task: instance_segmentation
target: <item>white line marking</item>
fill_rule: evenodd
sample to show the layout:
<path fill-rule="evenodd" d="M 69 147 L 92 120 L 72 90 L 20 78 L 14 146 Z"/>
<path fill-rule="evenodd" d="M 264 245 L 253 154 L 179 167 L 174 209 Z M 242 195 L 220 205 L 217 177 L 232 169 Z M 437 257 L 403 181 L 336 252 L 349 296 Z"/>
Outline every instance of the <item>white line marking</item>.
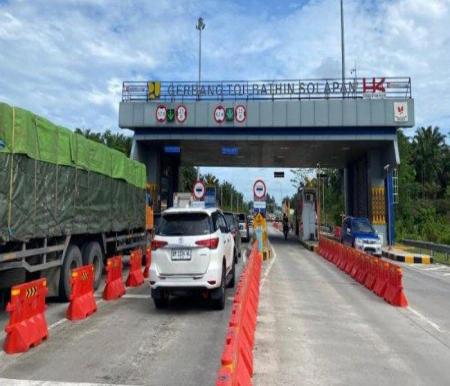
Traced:
<path fill-rule="evenodd" d="M 450 273 L 443 273 L 443 276 L 450 276 Z"/>
<path fill-rule="evenodd" d="M 269 265 L 264 273 L 263 277 L 260 284 L 260 290 L 262 289 L 266 279 L 277 257 L 277 255 L 274 248 L 271 245 L 271 248 L 273 252 L 273 257 Z"/>
<path fill-rule="evenodd" d="M 419 312 L 413 308 L 409 306 L 408 309 L 410 311 L 418 317 L 423 321 L 430 325 L 432 327 L 439 332 L 443 332 L 441 328 L 434 322 L 428 318 L 423 315 Z"/>
<path fill-rule="evenodd" d="M 125 294 L 120 298 L 131 299 L 148 299 L 152 296 L 149 294 Z"/>
<path fill-rule="evenodd" d="M 92 386 L 107 386 L 111 384 L 97 383 L 88 383 L 72 382 L 50 381 L 22 380 L 16 379 L 0 378 L 0 384 L 3 386 L 48 386 L 65 385 L 69 386 L 69 385 Z M 114 386 L 126 386 L 124 385 L 118 385 L 118 384 Z"/>
<path fill-rule="evenodd" d="M 429 267 L 423 268 L 423 270 L 428 271 L 442 270 L 442 269 L 446 270 L 448 268 L 444 266 L 438 266 L 436 267 Z"/>

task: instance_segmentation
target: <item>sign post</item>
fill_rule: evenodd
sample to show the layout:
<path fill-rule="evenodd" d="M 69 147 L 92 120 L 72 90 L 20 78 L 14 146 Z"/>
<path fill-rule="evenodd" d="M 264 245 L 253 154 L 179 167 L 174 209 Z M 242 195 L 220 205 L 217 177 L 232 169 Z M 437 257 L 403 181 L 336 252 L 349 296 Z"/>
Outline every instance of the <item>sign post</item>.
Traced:
<path fill-rule="evenodd" d="M 260 213 L 264 215 L 265 215 L 266 211 L 266 198 L 267 190 L 265 182 L 261 179 L 257 179 L 254 184 L 253 187 L 254 203 L 253 207 L 254 213 Z"/>

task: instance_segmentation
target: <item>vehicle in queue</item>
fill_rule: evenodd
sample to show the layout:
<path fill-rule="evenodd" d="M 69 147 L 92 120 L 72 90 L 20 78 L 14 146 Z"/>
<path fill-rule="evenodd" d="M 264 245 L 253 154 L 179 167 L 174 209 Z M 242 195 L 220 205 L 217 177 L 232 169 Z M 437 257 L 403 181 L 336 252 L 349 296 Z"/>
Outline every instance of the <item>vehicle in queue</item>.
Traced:
<path fill-rule="evenodd" d="M 151 206 L 150 187 L 146 185 L 146 165 L 130 159 L 126 155 L 55 124 L 33 113 L 17 107 L 0 102 L 0 140 L 4 145 L 0 152 L 0 179 L 3 185 L 0 194 L 0 296 L 8 292 L 11 287 L 34 279 L 45 278 L 49 296 L 69 300 L 71 292 L 71 270 L 83 265 L 92 264 L 94 268 L 94 289 L 101 284 L 103 268 L 108 257 L 127 253 L 136 248 L 145 249 L 153 228 L 153 212 Z M 13 141 L 14 135 L 20 135 L 21 141 Z"/>
<path fill-rule="evenodd" d="M 230 230 L 232 235 L 233 235 L 234 241 L 235 249 L 233 253 L 235 262 L 236 263 L 238 262 L 238 258 L 241 257 L 241 248 L 242 244 L 241 235 L 239 229 L 239 224 L 238 220 L 237 215 L 231 212 L 224 212 L 225 219 Z"/>
<path fill-rule="evenodd" d="M 150 278 L 151 294 L 156 308 L 166 308 L 169 304 L 170 296 L 183 296 L 199 293 L 210 300 L 214 309 L 223 310 L 225 305 L 225 288 L 234 288 L 235 280 L 234 239 L 223 214 L 218 208 L 170 208 L 163 212 L 151 244 L 152 252 L 152 263 L 150 269 Z"/>
<path fill-rule="evenodd" d="M 250 236 L 249 228 L 249 225 L 247 217 L 244 213 L 240 213 L 238 214 L 237 215 L 239 228 L 239 232 L 241 236 L 241 239 L 248 243 Z"/>
<path fill-rule="evenodd" d="M 369 254 L 377 256 L 381 256 L 382 252 L 382 238 L 375 230 L 367 218 L 363 217 L 355 217 L 347 216 L 343 221 L 341 235 L 341 240 L 343 244 L 350 246 Z"/>

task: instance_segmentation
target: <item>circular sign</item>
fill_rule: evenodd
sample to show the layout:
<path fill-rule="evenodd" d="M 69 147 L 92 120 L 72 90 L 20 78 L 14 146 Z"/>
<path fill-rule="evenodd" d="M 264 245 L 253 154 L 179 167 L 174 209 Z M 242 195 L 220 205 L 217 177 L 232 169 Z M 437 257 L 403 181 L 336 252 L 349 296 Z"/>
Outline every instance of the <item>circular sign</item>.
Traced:
<path fill-rule="evenodd" d="M 158 105 L 156 109 L 156 117 L 157 121 L 161 123 L 165 121 L 166 119 L 167 114 L 167 110 L 166 106 L 162 105 Z"/>
<path fill-rule="evenodd" d="M 216 122 L 220 124 L 224 122 L 226 117 L 225 110 L 225 108 L 221 105 L 219 105 L 215 108 L 214 113 L 214 118 Z"/>
<path fill-rule="evenodd" d="M 188 112 L 186 106 L 182 105 L 178 105 L 176 109 L 176 119 L 178 123 L 183 123 L 186 121 L 188 114 Z"/>
<path fill-rule="evenodd" d="M 246 107 L 243 105 L 237 105 L 235 108 L 235 118 L 238 123 L 243 123 L 246 119 Z"/>
<path fill-rule="evenodd" d="M 194 185 L 193 188 L 193 193 L 194 197 L 198 200 L 201 200 L 204 196 L 206 191 L 205 186 L 203 182 L 199 180 L 197 180 Z"/>
<path fill-rule="evenodd" d="M 253 190 L 254 196 L 256 199 L 263 199 L 266 195 L 266 186 L 264 182 L 264 181 L 260 180 L 256 180 L 253 186 Z"/>

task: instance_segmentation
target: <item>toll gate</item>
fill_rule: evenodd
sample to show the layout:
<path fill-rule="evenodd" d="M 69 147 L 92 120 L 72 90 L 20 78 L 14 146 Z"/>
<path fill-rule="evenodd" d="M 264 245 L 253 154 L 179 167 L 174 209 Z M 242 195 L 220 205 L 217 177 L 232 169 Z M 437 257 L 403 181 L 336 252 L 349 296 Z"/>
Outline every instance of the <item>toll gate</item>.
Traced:
<path fill-rule="evenodd" d="M 238 81 L 177 82 L 173 81 L 123 81 L 122 99 L 119 110 L 119 127 L 134 130 L 132 157 L 147 164 L 148 181 L 157 185 L 159 200 L 171 207 L 173 194 L 178 190 L 178 170 L 180 165 L 300 168 L 322 167 L 344 169 L 345 212 L 350 215 L 368 217 L 386 240 L 393 240 L 395 187 L 395 171 L 400 162 L 396 134 L 397 128 L 414 127 L 414 101 L 411 94 L 411 80 L 407 77 L 370 77 L 372 78 L 332 79 Z"/>

